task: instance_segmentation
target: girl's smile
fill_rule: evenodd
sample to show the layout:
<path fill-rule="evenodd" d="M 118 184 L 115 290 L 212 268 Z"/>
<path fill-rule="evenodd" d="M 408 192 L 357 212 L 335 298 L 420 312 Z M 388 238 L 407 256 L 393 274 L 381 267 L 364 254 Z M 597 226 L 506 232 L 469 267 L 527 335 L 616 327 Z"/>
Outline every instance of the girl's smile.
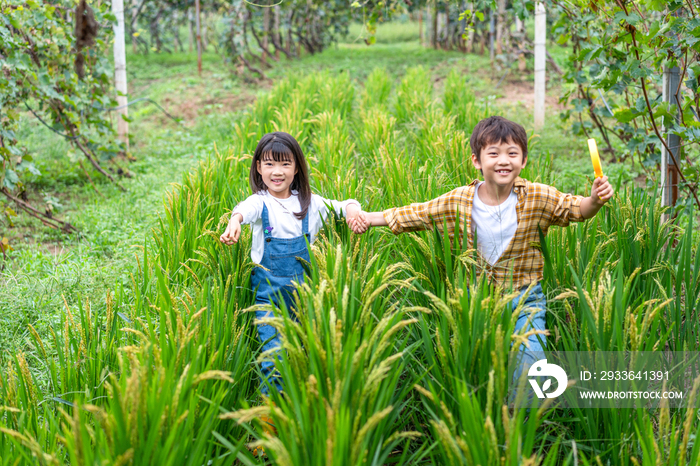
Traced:
<path fill-rule="evenodd" d="M 291 194 L 291 185 L 297 172 L 297 168 L 294 159 L 275 161 L 270 158 L 262 161 L 258 161 L 257 170 L 260 175 L 270 194 L 274 197 L 282 199 L 288 198 Z"/>

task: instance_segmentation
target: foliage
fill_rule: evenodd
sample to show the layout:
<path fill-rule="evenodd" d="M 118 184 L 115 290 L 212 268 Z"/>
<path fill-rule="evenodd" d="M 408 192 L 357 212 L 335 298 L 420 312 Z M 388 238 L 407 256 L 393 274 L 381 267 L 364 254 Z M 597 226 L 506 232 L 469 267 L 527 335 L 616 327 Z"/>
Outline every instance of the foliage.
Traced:
<path fill-rule="evenodd" d="M 0 173 L 0 185 L 5 195 L 12 198 L 11 192 L 22 192 L 25 188 L 24 178 L 27 174 L 40 175 L 34 161 L 42 153 L 29 153 L 16 136 L 21 111 L 28 110 L 65 138 L 80 155 L 71 155 L 78 163 L 85 157 L 96 169 L 109 178 L 114 178 L 100 166 L 120 152 L 121 148 L 115 141 L 111 122 L 103 110 L 115 104 L 111 94 L 111 63 L 105 55 L 110 33 L 98 33 L 98 25 L 108 24 L 113 18 L 105 5 L 84 11 L 82 26 L 76 26 L 75 36 L 69 21 L 74 4 L 70 2 L 55 4 L 33 1 L 3 1 L 0 19 L 0 100 L 0 151 L 3 163 Z M 15 199 L 18 206 L 36 216 L 35 211 Z M 84 2 L 76 7 L 77 14 L 83 14 Z M 49 212 L 43 222 L 54 224 Z M 70 226 L 62 222 L 56 222 L 66 230 Z M 110 27 L 100 27 L 102 31 L 111 31 Z"/>
<path fill-rule="evenodd" d="M 576 134 L 590 136 L 597 130 L 604 141 L 605 149 L 614 161 L 636 157 L 646 168 L 657 168 L 660 160 L 659 155 L 667 134 L 676 134 L 682 138 L 683 146 L 676 156 L 683 180 L 681 185 L 692 193 L 696 193 L 700 175 L 696 163 L 700 130 L 698 78 L 700 74 L 700 26 L 694 2 L 677 0 L 662 2 L 655 0 L 631 1 L 552 1 L 557 8 L 558 18 L 554 31 L 559 43 L 571 43 L 573 49 L 568 58 L 564 80 L 570 85 L 562 100 L 573 105 L 573 109 L 564 111 L 561 117 L 575 119 L 573 127 Z M 664 69 L 680 67 L 681 84 L 670 93 L 680 100 L 681 112 L 676 112 L 671 104 L 662 101 L 660 93 Z"/>

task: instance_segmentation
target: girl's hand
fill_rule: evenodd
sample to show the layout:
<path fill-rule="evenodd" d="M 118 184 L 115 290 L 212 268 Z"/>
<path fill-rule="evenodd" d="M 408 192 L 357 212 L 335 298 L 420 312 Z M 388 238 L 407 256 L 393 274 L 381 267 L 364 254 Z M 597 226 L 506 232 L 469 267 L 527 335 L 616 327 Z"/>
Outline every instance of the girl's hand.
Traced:
<path fill-rule="evenodd" d="M 220 237 L 220 241 L 227 245 L 231 245 L 238 242 L 240 236 L 241 230 L 241 226 L 238 217 L 240 217 L 240 214 L 234 214 L 231 219 L 224 233 Z"/>
<path fill-rule="evenodd" d="M 603 176 L 594 180 L 591 192 L 591 197 L 593 202 L 601 206 L 605 204 L 613 195 L 614 191 L 608 180 L 607 176 Z"/>
<path fill-rule="evenodd" d="M 368 224 L 365 212 L 361 211 L 353 217 L 348 218 L 347 221 L 348 225 L 352 231 L 356 234 L 362 234 L 367 231 Z"/>

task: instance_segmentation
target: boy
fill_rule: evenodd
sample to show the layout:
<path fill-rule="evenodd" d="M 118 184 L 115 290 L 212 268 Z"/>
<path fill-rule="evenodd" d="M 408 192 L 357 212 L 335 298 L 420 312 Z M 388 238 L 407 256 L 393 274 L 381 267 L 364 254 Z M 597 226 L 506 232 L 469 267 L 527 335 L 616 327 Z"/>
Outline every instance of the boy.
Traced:
<path fill-rule="evenodd" d="M 580 222 L 594 216 L 613 195 L 613 190 L 606 177 L 596 178 L 593 184 L 590 197 L 563 194 L 551 186 L 530 182 L 518 176 L 527 163 L 527 136 L 523 126 L 498 116 L 481 120 L 475 127 L 470 140 L 473 164 L 483 175 L 484 181 L 475 180 L 467 186 L 460 187 L 433 200 L 378 212 L 362 213 L 348 223 L 355 233 L 361 234 L 370 226 L 389 226 L 395 234 L 432 228 L 433 223 L 442 228 L 445 219 L 450 237 L 454 234 L 456 224 L 464 226 L 458 230 L 461 245 L 463 230 L 467 232 L 467 248 L 473 247 L 475 237 L 483 273 L 487 273 L 490 280 L 504 287 L 510 284 L 520 293 L 511 303 L 513 309 L 524 299 L 523 307 L 516 324 L 516 333 L 538 330 L 540 335 L 545 333 L 546 300 L 539 282 L 542 281 L 544 261 L 540 250 L 531 245 L 539 242 L 538 224 L 545 236 L 550 225 L 567 226 L 572 221 Z M 525 351 L 523 363 L 529 365 L 536 361 L 534 354 L 542 354 L 543 348 L 535 332 L 527 337 L 529 349 Z"/>

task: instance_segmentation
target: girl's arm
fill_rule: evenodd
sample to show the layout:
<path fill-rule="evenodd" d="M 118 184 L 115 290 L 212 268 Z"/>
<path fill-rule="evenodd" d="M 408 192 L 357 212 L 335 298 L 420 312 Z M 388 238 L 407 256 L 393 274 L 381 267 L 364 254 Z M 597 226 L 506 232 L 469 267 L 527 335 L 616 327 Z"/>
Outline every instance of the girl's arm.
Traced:
<path fill-rule="evenodd" d="M 349 223 L 350 219 L 354 219 L 361 211 L 361 207 L 359 202 L 353 199 L 348 199 L 344 201 L 330 200 L 314 194 L 313 199 L 317 204 L 321 218 L 325 220 L 328 213 L 328 206 L 331 205 L 334 211 L 342 213 L 345 217 L 347 222 Z"/>
<path fill-rule="evenodd" d="M 238 204 L 234 209 L 225 231 L 220 237 L 220 241 L 228 246 L 238 242 L 241 230 L 241 224 L 246 224 L 253 223 L 261 216 L 264 203 L 259 195 L 254 194 Z"/>
<path fill-rule="evenodd" d="M 228 225 L 224 233 L 220 237 L 221 242 L 227 245 L 231 245 L 238 242 L 240 236 L 241 230 L 241 223 L 243 220 L 243 216 L 237 212 L 232 215 Z"/>

